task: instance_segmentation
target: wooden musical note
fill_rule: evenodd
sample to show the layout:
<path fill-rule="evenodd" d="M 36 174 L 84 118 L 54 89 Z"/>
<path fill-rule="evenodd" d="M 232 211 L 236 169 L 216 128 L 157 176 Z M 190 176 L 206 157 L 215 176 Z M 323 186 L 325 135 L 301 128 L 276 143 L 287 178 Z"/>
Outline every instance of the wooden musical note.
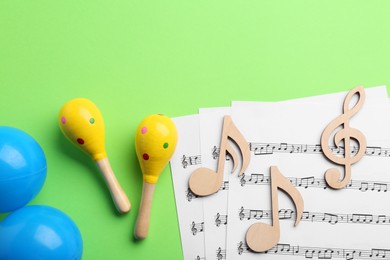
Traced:
<path fill-rule="evenodd" d="M 360 86 L 350 91 L 345 98 L 343 109 L 343 114 L 338 117 L 329 123 L 323 132 L 321 138 L 321 144 L 323 152 L 328 159 L 337 164 L 344 165 L 344 177 L 341 181 L 340 178 L 341 174 L 337 168 L 328 169 L 325 174 L 325 180 L 329 186 L 335 189 L 340 189 L 345 187 L 348 183 L 351 177 L 351 165 L 359 161 L 364 156 L 367 145 L 365 137 L 362 132 L 354 128 L 351 128 L 349 124 L 349 119 L 357 113 L 363 106 L 365 98 L 364 88 Z M 345 149 L 343 158 L 332 153 L 328 141 L 332 133 L 341 126 L 344 127 L 334 135 L 334 143 L 337 148 L 343 139 Z M 359 145 L 358 151 L 351 157 L 351 149 L 350 145 L 351 139 L 354 139 Z M 351 99 L 356 93 L 359 97 L 358 100 L 354 106 L 350 109 L 349 107 Z"/>
<path fill-rule="evenodd" d="M 270 173 L 272 208 L 272 225 L 267 224 L 263 223 L 256 223 L 250 226 L 246 234 L 246 241 L 249 248 L 256 252 L 263 252 L 270 249 L 277 244 L 280 238 L 280 225 L 279 221 L 278 198 L 277 189 L 281 189 L 290 196 L 295 206 L 296 212 L 296 216 L 295 227 L 299 223 L 302 217 L 303 210 L 304 204 L 302 197 L 298 190 L 292 185 L 290 181 L 281 174 L 279 170 L 276 166 L 271 166 L 271 173 Z"/>
<path fill-rule="evenodd" d="M 195 170 L 192 174 L 189 180 L 189 186 L 193 193 L 199 196 L 207 196 L 217 192 L 220 188 L 223 180 L 224 167 L 225 163 L 226 153 L 228 153 L 232 156 L 233 166 L 232 172 L 234 172 L 237 166 L 237 160 L 238 156 L 231 145 L 228 141 L 229 138 L 236 143 L 242 155 L 242 165 L 238 175 L 241 176 L 249 164 L 250 158 L 250 153 L 248 143 L 234 124 L 230 116 L 224 116 L 224 120 L 220 148 L 220 154 L 218 160 L 218 167 L 216 172 L 208 168 L 202 167 Z"/>

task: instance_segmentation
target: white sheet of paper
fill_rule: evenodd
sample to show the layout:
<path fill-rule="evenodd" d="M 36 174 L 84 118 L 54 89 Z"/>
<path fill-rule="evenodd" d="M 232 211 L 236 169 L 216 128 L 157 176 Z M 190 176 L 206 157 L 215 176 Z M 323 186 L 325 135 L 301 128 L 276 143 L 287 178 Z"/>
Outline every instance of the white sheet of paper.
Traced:
<path fill-rule="evenodd" d="M 281 235 L 279 246 L 269 251 L 267 255 L 261 255 L 262 259 L 280 259 L 294 255 L 295 259 L 304 258 L 347 258 L 353 255 L 357 260 L 359 253 L 364 256 L 359 259 L 367 259 L 370 254 L 376 259 L 385 259 L 390 257 L 390 231 L 390 223 L 386 218 L 390 213 L 390 203 L 382 203 L 390 200 L 390 193 L 384 191 L 390 183 L 390 158 L 384 156 L 384 147 L 390 148 L 390 140 L 387 136 L 390 130 L 390 108 L 385 99 L 380 102 L 372 96 L 370 90 L 366 89 L 366 104 L 350 121 L 351 127 L 357 128 L 366 135 L 368 146 L 377 147 L 372 149 L 377 156 L 364 156 L 361 162 L 352 166 L 352 180 L 356 181 L 349 189 L 337 190 L 323 189 L 324 171 L 335 165 L 328 161 L 323 154 L 316 151 L 322 132 L 328 123 L 340 115 L 345 95 L 341 94 L 336 103 L 327 98 L 319 98 L 314 102 L 307 102 L 263 104 L 233 102 L 232 110 L 233 120 L 249 143 L 262 143 L 256 155 L 252 151 L 252 159 L 243 179 L 232 175 L 229 182 L 229 207 L 228 212 L 229 220 L 227 242 L 227 259 L 258 259 L 259 255 L 248 251 L 245 244 L 245 234 L 250 225 L 259 221 L 270 224 L 273 222 L 269 217 L 271 207 L 269 181 L 269 167 L 276 164 L 284 176 L 290 177 L 301 193 L 305 204 L 305 210 L 310 221 L 302 221 L 297 227 L 293 227 L 294 214 L 290 212 L 295 210 L 294 205 L 286 194 L 278 191 L 280 216 Z M 364 222 L 364 218 L 372 218 L 379 221 L 375 224 Z M 338 167 L 342 174 L 344 168 Z M 382 223 L 383 218 L 389 222 Z"/>
<path fill-rule="evenodd" d="M 207 232 L 206 225 L 202 218 L 203 209 L 201 205 L 203 200 L 206 204 L 212 207 L 212 203 L 208 204 L 206 202 L 213 197 L 201 198 L 192 197 L 192 193 L 188 193 L 188 179 L 193 170 L 201 166 L 199 143 L 197 137 L 199 133 L 195 133 L 199 126 L 199 119 L 197 115 L 192 116 L 182 117 L 176 119 L 179 130 L 179 140 L 178 147 L 174 156 L 171 161 L 171 167 L 174 185 L 182 243 L 184 259 L 205 259 L 205 246 L 203 242 L 208 237 L 209 241 L 213 239 L 212 229 Z M 378 103 L 387 101 L 387 94 L 385 86 L 374 88 L 366 89 L 367 93 L 370 92 L 372 100 L 377 99 Z M 291 103 L 295 102 L 299 103 L 309 101 L 316 103 L 327 99 L 334 100 L 335 93 L 323 96 L 287 101 Z M 208 134 L 212 133 L 213 138 L 209 138 L 209 140 L 218 139 L 215 146 L 219 146 L 222 123 L 222 118 L 219 118 L 220 124 L 209 128 Z M 224 250 L 214 250 L 212 245 L 210 248 L 214 258 L 225 258 Z M 216 218 L 210 220 L 210 224 L 216 224 Z M 205 166 L 212 168 L 212 164 L 216 165 L 215 160 L 210 162 L 210 166 Z M 219 220 L 224 221 L 224 216 L 221 216 Z M 255 104 L 255 102 L 247 102 L 247 104 Z M 186 194 L 183 199 L 180 194 Z M 383 187 L 377 184 L 376 188 Z M 370 184 L 373 188 L 376 184 Z M 219 116 L 215 115 L 216 121 Z M 185 142 L 179 141 L 184 138 Z M 190 203 L 196 201 L 195 203 Z"/>
<path fill-rule="evenodd" d="M 201 166 L 199 128 L 199 115 L 192 115 L 181 117 L 173 118 L 178 131 L 178 141 L 175 152 L 170 160 L 171 172 L 173 181 L 176 203 L 183 252 L 184 260 L 194 260 L 205 259 L 205 248 L 204 239 L 203 200 L 194 196 L 188 189 L 188 180 L 193 170 Z"/>
<path fill-rule="evenodd" d="M 224 173 L 224 181 L 219 192 L 204 199 L 204 221 L 205 229 L 206 259 L 220 259 L 226 250 L 227 213 L 228 185 L 228 180 L 232 167 L 231 161 L 226 161 Z M 200 127 L 201 152 L 202 160 L 202 167 L 206 167 L 216 171 L 218 162 L 219 154 L 218 148 L 220 144 L 221 134 L 223 123 L 223 115 L 230 115 L 231 111 L 230 107 L 224 108 L 211 108 L 199 109 Z"/>
<path fill-rule="evenodd" d="M 205 231 L 206 259 L 218 259 L 225 258 L 226 254 L 226 242 L 227 212 L 228 179 L 231 174 L 231 165 L 228 160 L 225 166 L 223 189 L 219 192 L 204 199 L 204 223 Z M 203 108 L 199 110 L 200 124 L 201 149 L 202 161 L 202 166 L 212 169 L 216 171 L 217 167 L 219 148 L 221 136 L 223 120 L 223 115 L 231 115 L 231 107 L 223 108 Z M 330 103 L 343 98 L 347 92 L 329 94 L 325 95 L 286 101 L 281 102 L 294 103 L 307 103 L 326 102 Z M 371 100 L 375 100 L 380 103 L 387 102 L 387 94 L 386 87 L 375 87 L 367 90 Z M 246 104 L 257 104 L 260 102 L 246 102 Z M 238 173 L 236 171 L 233 175 Z"/>

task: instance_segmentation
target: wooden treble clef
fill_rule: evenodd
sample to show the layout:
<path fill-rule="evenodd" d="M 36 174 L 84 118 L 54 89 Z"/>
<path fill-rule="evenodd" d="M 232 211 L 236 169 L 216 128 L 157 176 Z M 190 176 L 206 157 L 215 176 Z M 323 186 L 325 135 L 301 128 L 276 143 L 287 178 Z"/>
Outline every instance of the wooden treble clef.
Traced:
<path fill-rule="evenodd" d="M 337 164 L 344 165 L 345 169 L 344 178 L 340 178 L 341 174 L 337 168 L 331 168 L 326 171 L 325 176 L 325 180 L 329 186 L 335 189 L 340 189 L 345 187 L 351 179 L 351 165 L 359 161 L 364 154 L 367 146 L 365 135 L 357 129 L 350 127 L 349 122 L 350 118 L 356 114 L 363 106 L 365 98 L 364 88 L 360 86 L 351 90 L 347 95 L 344 101 L 343 110 L 343 114 L 338 117 L 329 123 L 323 132 L 321 138 L 321 144 L 323 152 L 328 159 Z M 337 149 L 341 141 L 344 140 L 344 156 L 342 157 L 333 154 L 328 141 L 334 131 L 340 126 L 344 128 L 335 133 L 334 138 L 334 143 Z M 358 144 L 359 148 L 355 155 L 351 157 L 351 149 L 350 145 L 351 139 L 355 140 Z M 351 108 L 349 108 L 351 99 L 356 93 L 359 97 L 355 105 Z"/>

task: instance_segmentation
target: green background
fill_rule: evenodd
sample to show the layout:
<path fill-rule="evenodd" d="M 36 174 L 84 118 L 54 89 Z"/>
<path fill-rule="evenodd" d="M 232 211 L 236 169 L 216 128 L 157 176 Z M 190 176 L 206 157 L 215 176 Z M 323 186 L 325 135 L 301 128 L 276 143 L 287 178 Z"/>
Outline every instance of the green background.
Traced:
<path fill-rule="evenodd" d="M 53 206 L 67 213 L 77 224 L 82 234 L 84 243 L 84 259 L 181 259 L 182 255 L 172 182 L 168 167 L 163 173 L 157 185 L 153 202 L 149 237 L 139 243 L 132 238 L 142 190 L 142 177 L 134 149 L 135 128 L 146 115 L 160 113 L 173 117 L 196 113 L 199 107 L 229 106 L 232 100 L 274 101 L 348 90 L 358 85 L 369 86 L 389 84 L 390 78 L 390 0 L 357 1 L 353 0 L 250 0 L 242 1 L 220 0 L 184 0 L 154 1 L 112 0 L 0 0 L 0 124 L 17 127 L 31 134 L 43 147 L 48 161 L 48 175 L 43 189 L 30 204 L 43 204 Z M 58 111 L 65 102 L 76 97 L 87 97 L 98 105 L 105 119 L 107 152 L 116 175 L 132 203 L 132 212 L 123 216 L 117 215 L 108 191 L 93 162 L 63 137 L 57 124 Z"/>

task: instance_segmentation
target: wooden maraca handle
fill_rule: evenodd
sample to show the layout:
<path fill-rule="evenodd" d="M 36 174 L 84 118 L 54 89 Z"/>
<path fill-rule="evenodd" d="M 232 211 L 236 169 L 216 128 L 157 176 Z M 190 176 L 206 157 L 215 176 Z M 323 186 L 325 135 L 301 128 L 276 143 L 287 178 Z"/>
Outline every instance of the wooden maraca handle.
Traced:
<path fill-rule="evenodd" d="M 118 211 L 123 214 L 129 212 L 131 205 L 129 200 L 127 196 L 124 192 L 120 185 L 115 176 L 108 160 L 108 158 L 104 158 L 96 161 L 97 165 L 101 171 L 108 187 L 115 205 Z"/>
<path fill-rule="evenodd" d="M 150 184 L 144 181 L 143 184 L 143 189 L 141 202 L 137 220 L 134 234 L 136 239 L 144 239 L 147 237 L 148 233 L 150 218 L 150 213 L 152 202 L 153 195 L 155 187 L 155 184 Z"/>

